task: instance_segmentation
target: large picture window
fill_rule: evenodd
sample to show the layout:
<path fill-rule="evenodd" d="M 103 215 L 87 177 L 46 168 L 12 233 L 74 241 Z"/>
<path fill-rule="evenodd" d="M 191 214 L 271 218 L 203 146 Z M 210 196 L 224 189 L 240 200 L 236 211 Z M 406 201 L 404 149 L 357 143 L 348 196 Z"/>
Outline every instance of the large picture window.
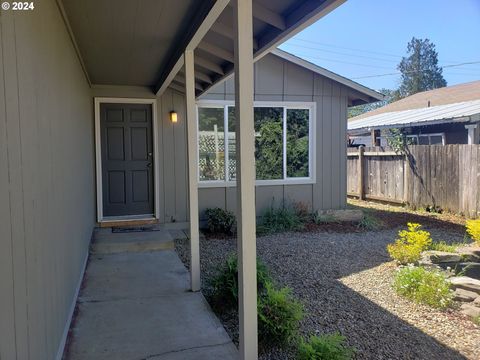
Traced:
<path fill-rule="evenodd" d="M 304 183 L 313 182 L 313 125 L 314 103 L 281 103 L 277 104 L 255 103 L 254 111 L 255 153 L 256 179 L 258 184 L 288 183 L 289 182 Z M 232 185 L 236 178 L 235 108 L 232 104 L 208 102 L 198 104 L 198 142 L 199 180 L 201 185 L 221 186 L 221 183 Z"/>

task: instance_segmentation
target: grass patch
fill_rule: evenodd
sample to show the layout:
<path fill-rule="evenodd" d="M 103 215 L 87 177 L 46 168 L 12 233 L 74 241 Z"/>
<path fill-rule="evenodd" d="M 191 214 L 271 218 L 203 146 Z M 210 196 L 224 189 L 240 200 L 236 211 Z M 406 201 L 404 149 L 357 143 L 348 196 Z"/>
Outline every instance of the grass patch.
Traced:
<path fill-rule="evenodd" d="M 360 229 L 368 231 L 375 231 L 379 230 L 383 228 L 383 223 L 371 214 L 365 212 L 363 217 L 361 221 L 359 222 L 358 227 Z"/>
<path fill-rule="evenodd" d="M 264 235 L 288 231 L 296 231 L 303 230 L 306 222 L 305 216 L 293 207 L 283 207 L 275 208 L 272 206 L 262 215 L 257 226 L 257 235 Z"/>
<path fill-rule="evenodd" d="M 395 276 L 394 283 L 394 289 L 398 294 L 416 302 L 428 305 L 432 307 L 442 309 L 451 306 L 453 294 L 450 288 L 450 284 L 445 274 L 439 271 L 429 270 L 421 267 L 409 266 L 399 269 Z"/>
<path fill-rule="evenodd" d="M 456 249 L 459 247 L 464 246 L 467 244 L 465 243 L 455 243 L 449 244 L 444 241 L 439 241 L 441 242 L 432 242 L 432 243 L 429 248 L 431 250 L 446 252 L 452 253 L 456 253 Z"/>
<path fill-rule="evenodd" d="M 303 341 L 300 342 L 298 352 L 298 360 L 321 360 L 325 359 L 332 360 L 348 360 L 353 358 L 354 354 L 354 349 L 345 345 L 345 337 L 337 333 L 333 334 L 329 334 L 317 336 L 311 336 L 307 342 Z"/>

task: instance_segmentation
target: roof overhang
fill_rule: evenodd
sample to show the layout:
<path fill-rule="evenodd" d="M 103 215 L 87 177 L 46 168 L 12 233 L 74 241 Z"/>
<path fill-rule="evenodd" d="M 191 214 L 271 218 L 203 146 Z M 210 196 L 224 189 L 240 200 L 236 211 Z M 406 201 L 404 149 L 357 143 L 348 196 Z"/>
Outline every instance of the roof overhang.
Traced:
<path fill-rule="evenodd" d="M 296 64 L 322 76 L 326 77 L 339 83 L 355 91 L 354 95 L 351 96 L 350 100 L 352 106 L 379 101 L 383 100 L 385 96 L 378 92 L 356 82 L 349 79 L 303 59 L 280 49 L 273 49 L 271 53 L 286 60 Z"/>
<path fill-rule="evenodd" d="M 88 77 L 93 85 L 112 85 L 149 86 L 154 94 L 160 95 L 168 86 L 182 91 L 184 81 L 182 71 L 184 50 L 195 49 L 195 78 L 197 95 L 201 94 L 233 73 L 234 52 L 233 10 L 229 0 L 176 0 L 174 6 L 168 6 L 168 2 L 160 1 L 126 0 L 57 0 L 64 16 L 66 24 Z M 253 51 L 255 61 L 260 59 L 280 44 L 332 11 L 347 0 L 253 0 Z"/>

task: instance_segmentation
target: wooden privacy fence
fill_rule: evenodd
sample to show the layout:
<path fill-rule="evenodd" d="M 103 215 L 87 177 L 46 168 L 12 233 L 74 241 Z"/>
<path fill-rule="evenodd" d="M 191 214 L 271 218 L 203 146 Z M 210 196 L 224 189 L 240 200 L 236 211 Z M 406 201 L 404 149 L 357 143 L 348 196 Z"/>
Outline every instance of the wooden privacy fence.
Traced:
<path fill-rule="evenodd" d="M 347 194 L 361 199 L 376 200 L 397 203 L 408 204 L 413 207 L 421 207 L 434 206 L 447 211 L 464 214 L 470 217 L 477 217 L 480 213 L 480 182 L 478 178 L 480 174 L 480 145 L 415 145 L 407 148 L 404 154 L 399 154 L 387 148 L 349 148 L 347 154 Z"/>

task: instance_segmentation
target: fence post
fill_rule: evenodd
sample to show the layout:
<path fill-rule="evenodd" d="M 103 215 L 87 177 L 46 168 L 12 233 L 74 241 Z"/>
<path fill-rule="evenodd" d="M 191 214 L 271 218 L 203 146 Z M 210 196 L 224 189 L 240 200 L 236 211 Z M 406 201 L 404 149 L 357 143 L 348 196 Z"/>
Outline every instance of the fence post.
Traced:
<path fill-rule="evenodd" d="M 364 146 L 360 146 L 359 148 L 358 157 L 358 190 L 359 198 L 360 200 L 364 200 L 364 178 L 363 173 L 364 165 L 363 167 L 364 157 Z"/>

